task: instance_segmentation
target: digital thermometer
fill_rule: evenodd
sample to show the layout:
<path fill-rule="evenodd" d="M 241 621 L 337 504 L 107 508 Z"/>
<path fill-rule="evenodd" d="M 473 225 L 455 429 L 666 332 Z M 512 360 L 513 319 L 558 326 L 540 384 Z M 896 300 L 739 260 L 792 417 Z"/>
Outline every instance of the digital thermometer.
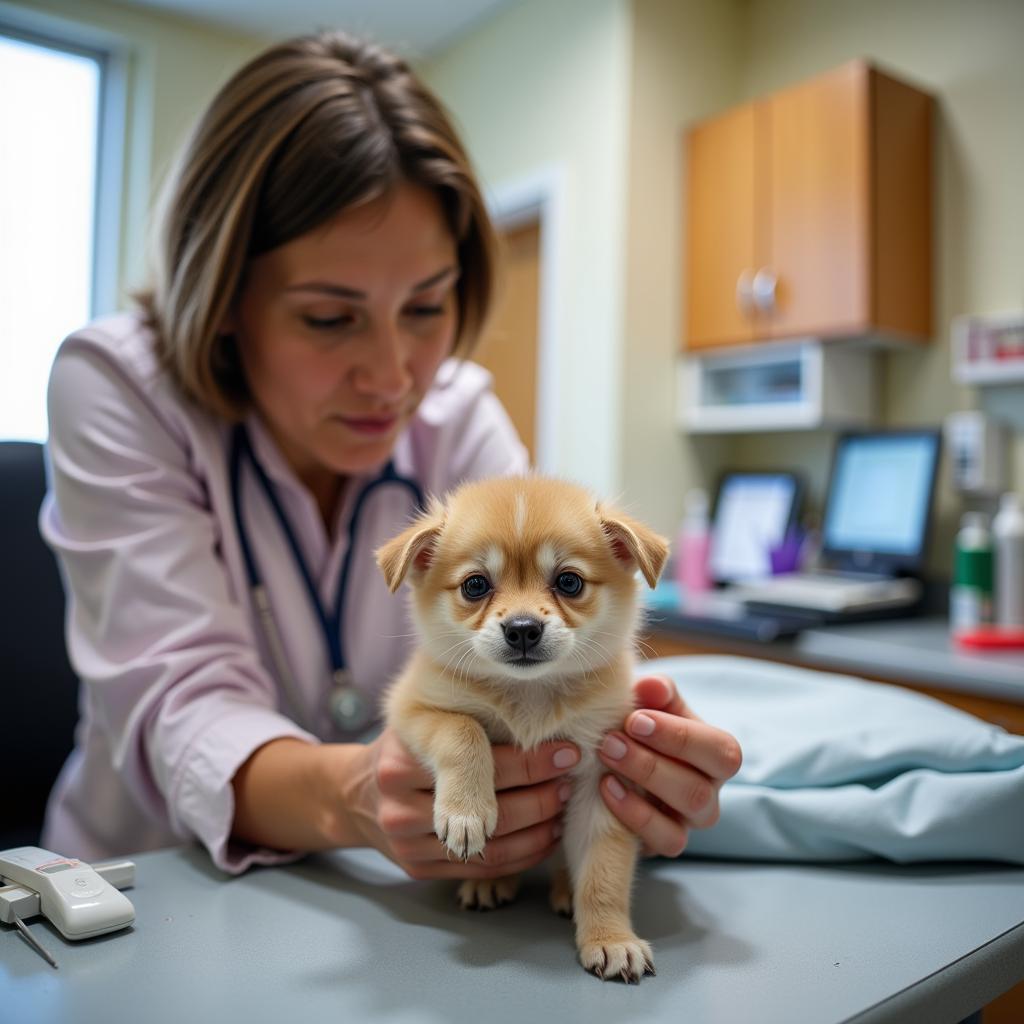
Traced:
<path fill-rule="evenodd" d="M 38 894 L 41 911 L 67 939 L 76 940 L 89 938 L 127 927 L 135 921 L 135 911 L 131 902 L 87 864 L 35 847 L 27 846 L 0 852 L 0 877 Z"/>

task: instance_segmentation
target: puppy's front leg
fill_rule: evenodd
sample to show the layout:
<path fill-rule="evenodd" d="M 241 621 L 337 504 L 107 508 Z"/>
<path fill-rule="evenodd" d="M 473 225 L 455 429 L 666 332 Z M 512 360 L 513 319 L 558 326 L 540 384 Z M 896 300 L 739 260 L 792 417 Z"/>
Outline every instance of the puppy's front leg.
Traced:
<path fill-rule="evenodd" d="M 450 852 L 464 860 L 482 853 L 486 840 L 496 829 L 498 810 L 494 784 L 494 764 L 490 741 L 480 723 L 467 715 L 422 707 L 407 711 L 403 718 L 400 731 L 406 743 L 431 770 L 435 778 L 434 829 L 440 840 Z"/>
<path fill-rule="evenodd" d="M 599 772 L 589 773 L 585 786 L 578 784 L 568 810 L 564 843 L 571 881 L 577 947 L 582 965 L 601 978 L 619 977 L 628 983 L 636 983 L 647 973 L 654 974 L 653 957 L 650 945 L 633 932 L 630 916 L 630 897 L 639 850 L 639 840 L 614 818 L 604 805 L 597 787 Z"/>

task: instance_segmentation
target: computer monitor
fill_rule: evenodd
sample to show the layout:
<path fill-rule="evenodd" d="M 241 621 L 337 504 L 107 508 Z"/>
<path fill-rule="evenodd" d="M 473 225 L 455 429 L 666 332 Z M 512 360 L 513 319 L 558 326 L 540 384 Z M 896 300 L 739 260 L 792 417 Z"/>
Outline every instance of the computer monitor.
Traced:
<path fill-rule="evenodd" d="M 709 573 L 715 583 L 724 584 L 764 578 L 771 574 L 770 551 L 782 543 L 797 518 L 802 491 L 801 478 L 794 472 L 726 471 L 719 482 L 712 524 L 709 557 Z"/>
<path fill-rule="evenodd" d="M 826 500 L 822 537 L 822 559 L 838 569 L 894 575 L 918 573 L 924 561 L 941 444 L 940 430 L 908 430 L 842 433 L 837 439 Z"/>

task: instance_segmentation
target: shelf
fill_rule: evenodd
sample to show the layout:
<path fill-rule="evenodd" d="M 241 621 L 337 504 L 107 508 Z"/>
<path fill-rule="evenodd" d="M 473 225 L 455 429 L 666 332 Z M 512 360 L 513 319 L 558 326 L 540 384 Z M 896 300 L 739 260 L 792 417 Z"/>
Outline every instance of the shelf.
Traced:
<path fill-rule="evenodd" d="M 737 349 L 684 356 L 679 362 L 677 414 L 678 425 L 692 433 L 717 433 L 819 429 L 823 427 L 866 425 L 873 420 L 875 394 L 872 371 L 872 353 L 868 350 L 810 339 L 793 343 L 762 343 Z"/>
<path fill-rule="evenodd" d="M 973 315 L 954 318 L 951 329 L 952 374 L 955 381 L 969 385 L 994 386 L 1024 383 L 1024 313 L 1014 312 L 979 316 Z"/>

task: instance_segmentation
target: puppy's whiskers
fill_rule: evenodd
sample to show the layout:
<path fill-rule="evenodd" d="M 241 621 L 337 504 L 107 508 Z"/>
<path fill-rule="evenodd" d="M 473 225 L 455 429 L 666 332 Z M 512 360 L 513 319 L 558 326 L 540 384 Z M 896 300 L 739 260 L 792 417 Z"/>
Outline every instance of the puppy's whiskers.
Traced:
<path fill-rule="evenodd" d="M 461 647 L 472 643 L 472 638 L 463 638 L 454 644 L 445 651 L 440 654 L 438 658 L 444 658 L 451 652 L 456 650 Z M 451 635 L 458 635 L 456 634 L 448 634 Z"/>

